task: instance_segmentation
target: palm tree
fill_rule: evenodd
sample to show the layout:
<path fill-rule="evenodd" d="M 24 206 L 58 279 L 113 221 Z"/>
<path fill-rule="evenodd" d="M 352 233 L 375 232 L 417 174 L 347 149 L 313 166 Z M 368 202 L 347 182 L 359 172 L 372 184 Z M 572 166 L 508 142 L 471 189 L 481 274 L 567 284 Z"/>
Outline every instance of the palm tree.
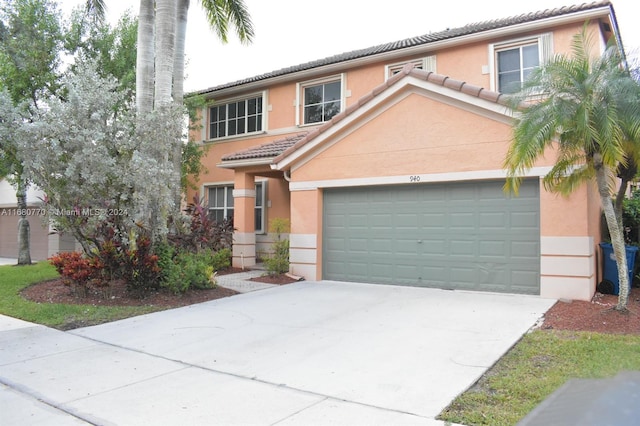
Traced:
<path fill-rule="evenodd" d="M 586 182 L 596 182 L 617 263 L 620 290 L 616 310 L 626 310 L 629 287 L 625 245 L 620 223 L 616 216 L 612 195 L 616 174 L 623 169 L 636 167 L 638 156 L 640 109 L 638 103 L 638 85 L 629 75 L 621 52 L 617 46 L 610 46 L 600 57 L 590 54 L 593 43 L 585 28 L 572 39 L 572 56 L 559 55 L 533 73 L 521 92 L 513 96 L 510 104 L 516 116 L 513 132 L 513 139 L 503 163 L 508 172 L 505 190 L 517 192 L 523 174 L 534 165 L 539 158 L 554 148 L 557 154 L 556 163 L 542 181 L 547 190 L 567 195 Z"/>
<path fill-rule="evenodd" d="M 186 34 L 188 12 L 190 0 L 156 0 L 154 5 L 154 0 L 140 0 L 140 9 L 138 33 L 137 93 L 137 106 L 139 111 L 149 111 L 171 99 L 175 103 L 181 104 L 184 96 L 183 89 Z M 235 27 L 238 38 L 243 42 L 250 42 L 254 34 L 253 26 L 248 12 L 243 0 L 200 0 L 211 27 L 223 42 L 227 42 L 230 23 Z"/>
<path fill-rule="evenodd" d="M 136 77 L 136 105 L 139 113 L 147 113 L 159 107 L 174 103 L 182 106 L 184 93 L 183 88 L 187 19 L 190 0 L 156 0 L 154 6 L 154 0 L 140 0 L 140 8 L 138 32 L 138 51 Z M 241 42 L 250 42 L 254 33 L 249 14 L 243 0 L 200 0 L 212 28 L 223 42 L 227 42 L 230 23 L 234 26 Z M 179 180 L 182 155 L 182 142 L 178 136 L 172 155 L 174 169 Z M 175 182 L 174 202 L 176 207 L 180 205 L 181 197 L 179 182 Z"/>

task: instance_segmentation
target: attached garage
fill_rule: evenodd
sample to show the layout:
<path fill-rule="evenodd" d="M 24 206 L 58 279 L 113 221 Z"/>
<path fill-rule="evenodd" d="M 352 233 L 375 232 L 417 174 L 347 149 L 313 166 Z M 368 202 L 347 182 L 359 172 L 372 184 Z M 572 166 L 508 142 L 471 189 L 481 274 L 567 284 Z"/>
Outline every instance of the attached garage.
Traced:
<path fill-rule="evenodd" d="M 323 279 L 455 289 L 530 294 L 540 294 L 540 201 L 538 179 L 524 181 L 518 197 L 505 195 L 502 188 L 504 180 L 457 183 L 417 183 L 409 185 L 397 185 L 325 189 L 323 195 Z"/>

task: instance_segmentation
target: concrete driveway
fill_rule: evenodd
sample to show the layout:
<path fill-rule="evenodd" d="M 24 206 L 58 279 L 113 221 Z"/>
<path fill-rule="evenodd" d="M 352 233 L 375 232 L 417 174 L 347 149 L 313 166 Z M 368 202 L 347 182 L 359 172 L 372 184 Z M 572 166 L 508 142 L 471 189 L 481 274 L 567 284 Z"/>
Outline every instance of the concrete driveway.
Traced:
<path fill-rule="evenodd" d="M 305 425 L 318 424 L 409 424 L 436 425 L 435 416 L 456 396 L 472 384 L 536 322 L 555 301 L 534 297 L 321 281 L 303 282 L 68 332 L 63 332 L 0 316 L 0 424 L 21 424 L 172 424 L 191 425 L 208 424 Z"/>

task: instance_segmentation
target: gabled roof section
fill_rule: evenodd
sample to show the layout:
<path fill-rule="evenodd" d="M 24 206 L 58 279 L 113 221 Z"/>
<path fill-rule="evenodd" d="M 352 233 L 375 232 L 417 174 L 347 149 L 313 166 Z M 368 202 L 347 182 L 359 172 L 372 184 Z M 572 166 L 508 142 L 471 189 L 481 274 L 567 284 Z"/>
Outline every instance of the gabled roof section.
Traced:
<path fill-rule="evenodd" d="M 438 74 L 417 69 L 411 64 L 407 64 L 402 70 L 361 98 L 357 102 L 350 106 L 327 122 L 312 131 L 289 137 L 222 157 L 222 164 L 246 160 L 254 160 L 261 159 L 270 162 L 273 169 L 275 165 L 313 141 L 319 136 L 349 117 L 381 96 L 390 88 L 409 76 L 443 87 L 452 91 L 457 92 L 499 105 L 506 105 L 506 99 L 505 95 Z"/>
<path fill-rule="evenodd" d="M 399 50 L 433 43 L 459 37 L 477 34 L 487 31 L 499 29 L 520 24 L 524 24 L 545 19 L 558 17 L 607 7 L 611 9 L 613 16 L 613 9 L 610 1 L 597 1 L 595 2 L 544 10 L 501 19 L 492 20 L 469 24 L 465 26 L 432 33 L 366 48 L 343 53 L 317 60 L 281 69 L 267 73 L 194 92 L 191 94 L 203 95 L 269 79 L 325 66 L 391 52 Z"/>

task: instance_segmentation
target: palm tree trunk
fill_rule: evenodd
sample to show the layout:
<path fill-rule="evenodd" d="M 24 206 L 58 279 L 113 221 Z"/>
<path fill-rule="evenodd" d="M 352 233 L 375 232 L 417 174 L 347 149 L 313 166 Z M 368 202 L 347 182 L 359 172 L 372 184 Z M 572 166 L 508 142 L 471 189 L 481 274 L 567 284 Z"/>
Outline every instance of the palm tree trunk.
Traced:
<path fill-rule="evenodd" d="M 175 0 L 156 0 L 156 21 L 157 25 L 156 30 L 155 84 L 154 103 L 154 109 L 161 106 L 170 104 L 171 101 L 174 66 L 176 31 L 176 24 L 177 4 Z"/>
<path fill-rule="evenodd" d="M 153 108 L 154 84 L 154 53 L 155 21 L 154 0 L 140 0 L 140 5 L 137 40 L 136 79 L 136 106 L 139 114 L 151 112 Z"/>
<path fill-rule="evenodd" d="M 596 179 L 598 188 L 605 217 L 609 231 L 613 248 L 614 255 L 616 259 L 619 283 L 619 291 L 618 302 L 616 309 L 622 311 L 626 310 L 629 292 L 629 286 L 628 271 L 624 238 L 617 219 L 613 203 L 607 182 L 607 174 L 605 166 L 602 163 L 600 154 L 594 155 L 594 167 L 596 171 Z"/>
<path fill-rule="evenodd" d="M 173 96 L 174 103 L 182 104 L 184 95 L 184 81 L 185 59 L 186 33 L 187 28 L 188 12 L 190 4 L 190 0 L 178 0 L 177 11 L 177 21 L 175 45 L 174 67 Z"/>
<path fill-rule="evenodd" d="M 190 0 L 178 0 L 177 11 L 177 23 L 174 62 L 174 73 L 172 95 L 173 93 L 173 100 L 177 105 L 182 105 L 184 97 L 184 81 L 185 59 L 186 32 L 187 28 L 188 12 L 190 4 Z M 182 155 L 183 143 L 180 137 L 176 142 L 173 153 L 173 165 L 177 180 L 174 186 L 174 202 L 176 210 L 179 212 L 182 199 L 181 194 L 182 194 L 180 182 L 181 176 Z"/>

